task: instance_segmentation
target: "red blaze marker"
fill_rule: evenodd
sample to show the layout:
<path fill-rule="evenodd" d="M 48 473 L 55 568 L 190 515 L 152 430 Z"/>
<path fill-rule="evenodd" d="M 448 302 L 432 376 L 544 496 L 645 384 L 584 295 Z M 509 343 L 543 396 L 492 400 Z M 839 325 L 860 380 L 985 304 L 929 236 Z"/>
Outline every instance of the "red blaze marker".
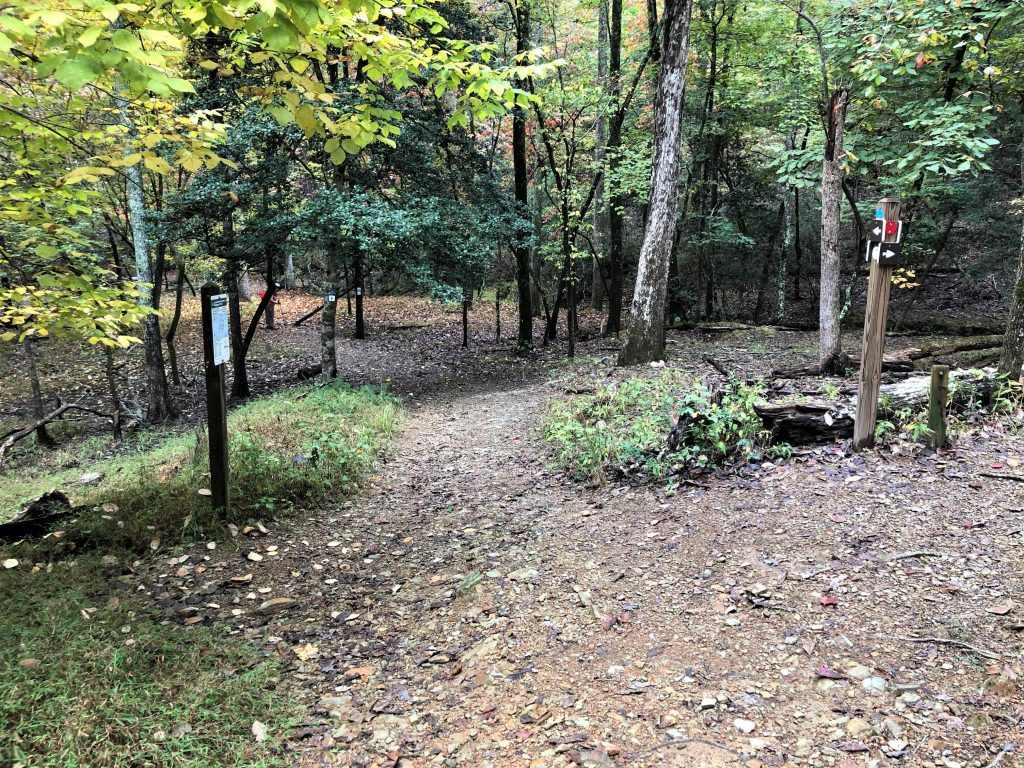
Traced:
<path fill-rule="evenodd" d="M 893 236 L 897 234 L 898 230 L 898 221 L 886 221 L 885 226 L 885 236 Z"/>

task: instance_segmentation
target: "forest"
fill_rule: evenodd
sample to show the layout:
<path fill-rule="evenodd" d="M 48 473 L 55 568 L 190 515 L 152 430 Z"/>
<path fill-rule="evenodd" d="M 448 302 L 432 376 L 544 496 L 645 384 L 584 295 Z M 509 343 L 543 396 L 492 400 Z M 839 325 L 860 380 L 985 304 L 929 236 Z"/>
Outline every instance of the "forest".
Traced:
<path fill-rule="evenodd" d="M 1024 85 L 1024 2 L 1004 0 L 7 0 L 0 20 L 0 766 L 183 768 L 773 766 L 991 768 L 1024 764 Z"/>

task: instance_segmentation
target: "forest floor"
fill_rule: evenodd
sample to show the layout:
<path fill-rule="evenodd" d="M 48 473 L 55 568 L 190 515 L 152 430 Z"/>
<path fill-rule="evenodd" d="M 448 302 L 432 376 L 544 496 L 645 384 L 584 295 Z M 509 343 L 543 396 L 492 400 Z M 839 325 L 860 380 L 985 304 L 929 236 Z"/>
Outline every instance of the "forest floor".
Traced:
<path fill-rule="evenodd" d="M 990 421 L 956 434 L 955 447 L 939 455 L 896 447 L 850 456 L 836 446 L 667 489 L 658 485 L 582 484 L 551 468 L 539 428 L 549 403 L 583 383 L 623 376 L 608 340 L 586 341 L 573 365 L 552 367 L 558 347 L 519 359 L 494 340 L 487 307 L 474 312 L 474 342 L 460 350 L 457 314 L 427 314 L 403 330 L 377 329 L 366 342 L 340 340 L 340 369 L 355 383 L 385 383 L 408 400 L 405 426 L 392 455 L 362 494 L 260 530 L 249 527 L 211 552 L 203 542 L 137 565 L 134 586 L 183 623 L 209 625 L 246 639 L 288 667 L 281 689 L 308 704 L 307 726 L 288 734 L 286 763 L 304 766 L 780 766 L 785 765 L 986 767 L 1024 764 L 1024 698 L 1020 686 L 1024 610 L 1022 437 Z M 806 357 L 814 344 L 810 334 L 744 330 L 730 335 L 673 334 L 667 364 L 697 377 L 717 375 L 702 359 L 711 352 L 746 375 Z"/>

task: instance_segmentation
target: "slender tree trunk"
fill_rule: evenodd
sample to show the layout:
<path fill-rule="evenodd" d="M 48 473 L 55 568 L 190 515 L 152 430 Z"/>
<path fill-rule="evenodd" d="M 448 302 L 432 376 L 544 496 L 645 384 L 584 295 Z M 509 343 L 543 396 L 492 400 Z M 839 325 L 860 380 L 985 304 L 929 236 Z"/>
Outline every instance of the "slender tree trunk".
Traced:
<path fill-rule="evenodd" d="M 794 287 L 793 298 L 796 302 L 802 300 L 801 291 L 802 264 L 803 250 L 801 235 L 800 194 L 798 186 L 793 188 L 794 228 L 793 240 L 794 254 Z"/>
<path fill-rule="evenodd" d="M 664 33 L 660 75 L 655 107 L 654 152 L 647 224 L 640 259 L 632 307 L 632 318 L 625 343 L 619 358 L 619 365 L 633 365 L 660 359 L 664 352 L 665 306 L 669 262 L 677 221 L 678 183 L 680 168 L 680 147 L 691 12 L 691 0 L 666 0 Z"/>
<path fill-rule="evenodd" d="M 517 264 L 518 307 L 519 319 L 517 346 L 522 351 L 533 347 L 533 325 L 531 291 L 531 249 L 525 241 L 530 237 L 530 231 L 520 231 L 514 250 Z M 525 217 L 529 209 L 527 167 L 526 109 L 516 106 L 513 113 L 512 142 L 515 198 L 521 217 Z M 515 26 L 517 55 L 522 56 L 529 51 L 530 26 L 528 0 L 515 0 Z"/>
<path fill-rule="evenodd" d="M 176 332 L 180 322 L 183 300 L 184 285 L 186 280 L 184 259 L 174 252 L 177 280 L 175 290 L 175 306 L 166 337 L 167 355 L 171 370 L 172 381 L 175 387 L 181 388 L 180 372 L 177 361 L 175 342 Z"/>
<path fill-rule="evenodd" d="M 792 191 L 796 188 L 786 185 L 782 185 L 781 192 L 783 203 L 784 220 L 783 225 L 783 243 L 780 255 L 777 273 L 776 319 L 780 324 L 785 316 L 786 306 L 787 284 L 787 261 L 793 240 L 793 222 L 794 216 Z M 795 128 L 787 135 L 785 146 L 787 153 L 795 148 L 796 129 Z"/>
<path fill-rule="evenodd" d="M 819 362 L 823 372 L 832 372 L 840 364 L 841 348 L 840 314 L 841 310 L 841 262 L 840 239 L 841 203 L 843 195 L 843 146 L 846 112 L 849 94 L 848 89 L 842 86 L 832 94 L 826 112 L 827 127 L 821 190 L 821 250 L 819 328 Z"/>
<path fill-rule="evenodd" d="M 40 377 L 38 372 L 36 340 L 29 336 L 24 343 L 27 359 L 32 398 L 32 413 L 35 421 L 41 421 L 46 415 L 46 409 L 43 400 L 43 395 Z M 44 423 L 35 430 L 37 440 L 42 446 L 51 447 L 56 444 L 49 434 Z"/>
<path fill-rule="evenodd" d="M 530 281 L 531 291 L 531 315 L 535 318 L 541 317 L 542 312 L 541 287 L 538 280 L 542 270 L 542 260 L 540 249 L 543 225 L 543 210 L 541 186 L 538 182 L 539 172 L 539 157 L 532 178 L 530 197 L 531 203 L 534 241 L 530 249 L 531 277 Z"/>
<path fill-rule="evenodd" d="M 621 119 L 613 119 L 610 126 L 606 153 L 608 166 L 609 184 L 608 229 L 609 242 L 608 249 L 609 282 L 608 291 L 608 312 L 604 335 L 617 337 L 620 333 L 623 295 L 623 209 L 624 201 L 618 190 L 616 174 L 620 162 L 621 140 Z M 609 64 L 608 87 L 612 114 L 617 114 L 620 107 L 621 89 L 622 11 L 622 0 L 610 0 L 611 15 L 609 31 Z"/>
<path fill-rule="evenodd" d="M 291 289 L 295 287 L 295 276 L 294 257 L 290 249 L 285 251 L 284 272 L 284 287 Z"/>
<path fill-rule="evenodd" d="M 122 404 L 118 392 L 113 360 L 113 350 L 109 347 L 104 347 L 105 357 L 105 374 L 111 402 L 112 434 L 115 447 L 122 443 L 122 427 L 121 423 L 122 413 Z"/>
<path fill-rule="evenodd" d="M 602 273 L 603 263 L 606 258 L 608 216 L 603 193 L 604 183 L 602 182 L 595 191 L 593 220 L 594 234 L 593 244 L 597 255 L 593 258 L 591 288 L 591 308 L 596 311 L 603 309 L 605 297 L 605 281 Z M 608 0 L 599 0 L 598 6 L 599 18 L 597 53 L 598 81 L 604 86 L 608 73 L 609 12 Z M 608 120 L 606 111 L 601 111 L 598 116 L 595 128 L 595 146 L 594 153 L 595 165 L 599 172 L 603 171 L 606 155 L 607 131 Z"/>
<path fill-rule="evenodd" d="M 127 204 L 135 258 L 135 281 L 139 296 L 138 301 L 141 307 L 154 309 L 148 227 L 145 220 L 145 205 L 142 166 L 140 162 L 125 168 Z M 162 337 L 159 328 L 159 315 L 155 313 L 146 316 L 144 323 L 143 345 L 145 354 L 146 404 L 146 420 L 150 423 L 157 423 L 173 416 L 173 407 L 164 366 Z M 137 137 L 137 130 L 131 114 L 127 98 L 118 95 L 116 102 L 121 123 L 127 130 L 129 137 Z"/>
<path fill-rule="evenodd" d="M 322 367 L 321 376 L 324 381 L 332 380 L 338 376 L 336 350 L 336 324 L 337 302 L 336 296 L 337 268 L 334 254 L 328 252 L 327 281 L 326 291 L 323 300 L 323 309 L 321 313 L 321 353 Z"/>
<path fill-rule="evenodd" d="M 1024 222 L 1022 222 L 1022 228 L 1015 285 L 998 368 L 999 374 L 1005 374 L 1013 381 L 1020 379 L 1024 357 Z M 1022 186 L 1024 183 L 1024 142 L 1021 146 L 1021 164 L 1020 169 Z"/>
<path fill-rule="evenodd" d="M 222 254 L 227 264 L 226 275 L 226 288 L 228 296 L 229 312 L 230 339 L 232 354 L 232 376 L 231 397 L 236 398 L 246 398 L 250 396 L 246 362 L 246 352 L 244 348 L 241 312 L 241 299 L 239 286 L 241 271 L 236 245 L 233 216 L 233 211 L 228 210 L 223 221 L 223 235 Z"/>
<path fill-rule="evenodd" d="M 353 264 L 353 268 L 355 300 L 355 326 L 354 339 L 365 339 L 366 335 L 365 331 L 364 314 L 363 306 L 364 302 L 364 290 L 363 283 L 364 279 L 363 270 L 363 255 L 357 248 L 354 255 Z"/>

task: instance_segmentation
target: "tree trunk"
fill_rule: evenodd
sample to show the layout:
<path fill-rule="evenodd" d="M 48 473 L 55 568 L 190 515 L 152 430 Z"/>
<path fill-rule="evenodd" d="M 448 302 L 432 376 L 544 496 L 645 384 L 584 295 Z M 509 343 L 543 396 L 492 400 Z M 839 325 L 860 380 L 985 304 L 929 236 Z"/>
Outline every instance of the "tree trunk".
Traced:
<path fill-rule="evenodd" d="M 1020 378 L 1024 359 L 1024 225 L 1022 225 L 1021 242 L 1019 252 L 1015 286 L 1012 298 L 1006 330 L 998 366 L 999 373 L 1008 375 L 1011 380 L 1015 381 Z"/>
<path fill-rule="evenodd" d="M 294 256 L 289 248 L 285 253 L 284 272 L 284 287 L 291 289 L 295 286 Z"/>
<path fill-rule="evenodd" d="M 366 337 L 365 330 L 363 304 L 364 302 L 364 295 L 363 254 L 357 249 L 354 256 L 353 270 L 355 301 L 355 327 L 354 338 L 362 340 Z"/>
<path fill-rule="evenodd" d="M 118 392 L 113 360 L 113 350 L 109 347 L 104 347 L 105 357 L 105 374 L 111 402 L 112 435 L 115 446 L 120 446 L 122 439 L 122 429 L 121 425 L 122 405 Z"/>
<path fill-rule="evenodd" d="M 846 108 L 848 104 L 849 90 L 842 86 L 832 94 L 826 112 L 827 125 L 821 191 L 821 250 L 819 328 L 819 362 L 823 372 L 830 372 L 841 364 L 841 335 L 840 322 L 841 300 L 841 267 L 840 234 L 841 204 L 843 193 L 843 146 Z"/>
<path fill-rule="evenodd" d="M 140 162 L 125 168 L 127 205 L 135 258 L 135 281 L 139 296 L 138 302 L 141 307 L 153 309 L 152 274 L 150 261 L 148 229 L 145 219 L 145 205 L 142 166 Z M 150 423 L 161 422 L 174 414 L 164 366 L 162 338 L 159 329 L 159 317 L 156 313 L 145 316 L 143 338 L 145 355 L 146 403 L 146 420 Z M 118 95 L 116 99 L 120 120 L 127 130 L 129 137 L 134 138 L 138 133 L 130 113 L 127 99 Z"/>
<path fill-rule="evenodd" d="M 323 308 L 321 314 L 321 356 L 322 360 L 321 375 L 324 380 L 328 381 L 337 378 L 336 336 L 336 311 L 337 307 L 336 292 L 337 269 L 329 252 L 328 270 L 326 290 L 323 301 Z"/>
<path fill-rule="evenodd" d="M 647 223 L 640 259 L 632 308 L 632 317 L 625 344 L 619 358 L 619 365 L 632 365 L 660 359 L 664 350 L 664 320 L 669 260 L 675 234 L 680 162 L 680 146 L 691 11 L 691 0 L 665 0 L 665 28 L 662 51 L 661 70 L 655 107 L 654 153 Z"/>
<path fill-rule="evenodd" d="M 604 181 L 602 180 L 595 191 L 593 220 L 594 234 L 593 243 L 596 254 L 593 258 L 591 288 L 591 308 L 596 311 L 603 310 L 605 297 L 605 282 L 602 270 L 606 255 L 608 217 L 603 193 Z M 608 61 L 609 15 L 608 0 L 598 0 L 599 22 L 597 52 L 598 81 L 604 85 L 608 74 Z M 599 172 L 603 172 L 606 156 L 607 128 L 608 123 L 606 111 L 601 111 L 597 118 L 595 130 L 595 146 L 594 153 L 595 165 Z"/>
<path fill-rule="evenodd" d="M 517 347 L 522 351 L 533 347 L 533 326 L 531 292 L 531 249 L 525 241 L 529 236 L 529 231 L 520 231 L 514 251 L 517 265 L 518 307 L 519 320 Z M 526 216 L 529 209 L 527 167 L 526 109 L 517 105 L 513 112 L 512 141 L 515 197 L 521 218 Z M 517 0 L 515 7 L 516 54 L 521 57 L 529 51 L 529 12 L 527 0 Z"/>
<path fill-rule="evenodd" d="M 46 414 L 37 362 L 36 340 L 29 336 L 24 343 L 28 364 L 28 370 L 32 396 L 32 411 L 33 417 L 37 422 L 43 419 Z M 36 430 L 36 438 L 41 445 L 51 447 L 55 445 L 53 438 L 49 435 L 45 424 L 41 424 Z"/>
<path fill-rule="evenodd" d="M 231 397 L 236 398 L 246 398 L 251 395 L 247 376 L 246 353 L 244 347 L 241 314 L 241 299 L 239 286 L 241 271 L 236 246 L 233 224 L 233 212 L 229 211 L 225 216 L 223 223 L 223 257 L 227 263 L 227 274 L 226 287 L 228 296 L 230 337 L 232 356 L 232 378 Z"/>
<path fill-rule="evenodd" d="M 166 340 L 168 359 L 171 369 L 172 381 L 175 387 L 181 388 L 180 372 L 177 361 L 175 342 L 176 331 L 180 322 L 183 299 L 183 291 L 186 278 L 185 271 L 185 261 L 175 253 L 175 261 L 177 280 L 175 291 L 175 307 L 167 333 Z"/>
<path fill-rule="evenodd" d="M 617 117 L 611 121 L 606 152 L 609 176 L 612 180 L 609 184 L 608 231 L 609 240 L 608 249 L 609 284 L 608 289 L 608 313 L 605 328 L 605 336 L 618 336 L 621 330 L 623 291 L 623 208 L 624 201 L 618 191 L 616 175 L 620 160 L 621 136 L 621 121 L 617 115 L 620 106 L 621 90 L 622 8 L 622 0 L 611 0 L 611 20 L 609 30 L 609 66 L 608 85 L 611 111 Z"/>

